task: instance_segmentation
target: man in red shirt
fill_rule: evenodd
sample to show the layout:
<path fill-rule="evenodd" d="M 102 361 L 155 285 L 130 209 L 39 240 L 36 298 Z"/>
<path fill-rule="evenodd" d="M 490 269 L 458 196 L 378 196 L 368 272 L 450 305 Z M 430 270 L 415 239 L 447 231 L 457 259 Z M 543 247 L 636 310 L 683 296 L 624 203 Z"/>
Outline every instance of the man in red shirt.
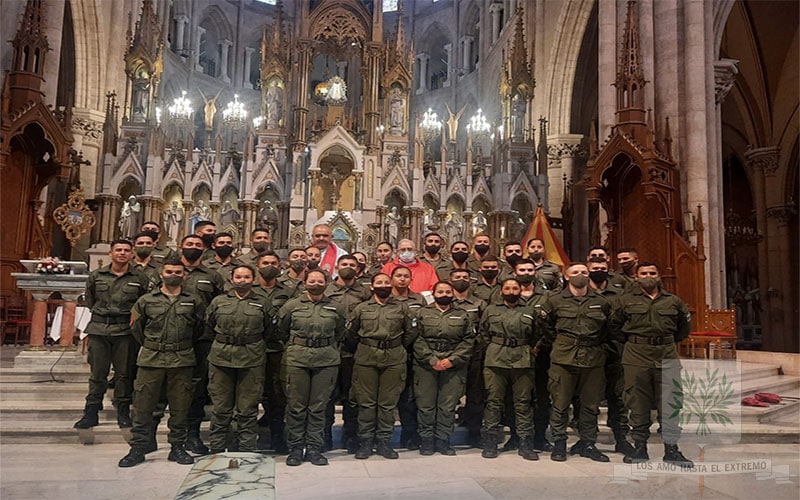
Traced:
<path fill-rule="evenodd" d="M 426 291 L 432 291 L 435 284 L 439 281 L 438 276 L 434 268 L 429 264 L 420 260 L 417 256 L 414 242 L 408 239 L 399 240 L 398 246 L 397 257 L 383 266 L 381 272 L 391 276 L 392 271 L 398 266 L 405 266 L 411 270 L 412 277 L 409 289 L 414 292 L 419 293 Z"/>

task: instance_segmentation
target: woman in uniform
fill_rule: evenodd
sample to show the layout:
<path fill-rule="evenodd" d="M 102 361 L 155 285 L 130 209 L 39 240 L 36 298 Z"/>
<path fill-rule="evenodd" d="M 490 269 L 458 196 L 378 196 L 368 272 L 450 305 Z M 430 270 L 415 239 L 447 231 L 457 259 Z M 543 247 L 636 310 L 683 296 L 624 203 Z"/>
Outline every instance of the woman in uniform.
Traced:
<path fill-rule="evenodd" d="M 418 310 L 418 335 L 414 343 L 414 362 L 413 366 L 414 390 L 418 412 L 418 428 L 421 439 L 420 455 L 431 455 L 435 452 L 450 456 L 456 453 L 449 443 L 453 430 L 455 409 L 464 391 L 467 369 L 474 342 L 474 334 L 469 315 L 464 309 L 453 307 L 453 289 L 450 283 L 441 280 L 433 288 L 434 303 Z"/>
<path fill-rule="evenodd" d="M 392 290 L 391 277 L 380 272 L 372 278 L 371 285 L 373 293 L 371 300 L 361 303 L 354 308 L 349 324 L 345 346 L 349 350 L 355 352 L 353 378 L 351 392 L 358 407 L 359 447 L 355 455 L 356 459 L 365 459 L 371 456 L 374 445 L 378 454 L 389 459 L 395 459 L 399 456 L 390 443 L 394 425 L 393 411 L 404 387 L 407 373 L 407 347 L 413 343 L 416 320 L 411 318 L 406 305 L 391 298 Z"/>

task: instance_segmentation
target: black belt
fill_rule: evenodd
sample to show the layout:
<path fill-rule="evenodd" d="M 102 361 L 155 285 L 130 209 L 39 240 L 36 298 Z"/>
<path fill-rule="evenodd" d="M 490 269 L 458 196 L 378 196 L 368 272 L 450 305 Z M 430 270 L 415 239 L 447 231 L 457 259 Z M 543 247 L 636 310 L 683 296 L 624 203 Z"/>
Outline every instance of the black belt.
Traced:
<path fill-rule="evenodd" d="M 118 324 L 130 324 L 130 320 L 131 318 L 130 314 L 124 315 L 119 315 L 109 316 L 97 314 L 93 313 L 91 319 L 92 322 L 109 325 Z"/>
<path fill-rule="evenodd" d="M 153 350 L 160 351 L 170 351 L 172 352 L 185 350 L 193 347 L 192 341 L 185 341 L 174 343 L 166 343 L 158 342 L 147 339 L 145 339 L 143 343 L 143 347 Z"/>
<path fill-rule="evenodd" d="M 671 344 L 675 342 L 673 335 L 659 336 L 645 336 L 630 334 L 627 340 L 632 343 L 636 344 L 640 344 L 659 345 Z"/>
<path fill-rule="evenodd" d="M 574 334 L 570 332 L 563 332 L 559 331 L 557 335 L 568 338 L 572 341 L 572 345 L 579 347 L 591 347 L 598 346 L 602 343 L 598 337 L 591 337 L 581 336 Z"/>
<path fill-rule="evenodd" d="M 453 349 L 462 341 L 458 340 L 437 339 L 425 339 L 430 348 L 439 351 L 447 351 Z"/>
<path fill-rule="evenodd" d="M 388 349 L 398 347 L 402 345 L 402 337 L 398 337 L 393 339 L 385 339 L 381 340 L 366 338 L 360 338 L 360 343 L 368 346 L 375 347 L 382 349 Z"/>
<path fill-rule="evenodd" d="M 304 346 L 304 347 L 317 348 L 327 347 L 333 344 L 336 341 L 330 337 L 312 338 L 296 336 L 291 336 L 289 342 L 289 344 Z"/>
<path fill-rule="evenodd" d="M 264 338 L 261 334 L 255 334 L 243 337 L 228 335 L 217 333 L 214 339 L 218 342 L 229 345 L 244 345 L 256 343 Z"/>
<path fill-rule="evenodd" d="M 492 343 L 508 347 L 517 347 L 525 345 L 529 345 L 529 340 L 525 339 L 512 338 L 499 336 L 491 336 L 491 343 Z"/>

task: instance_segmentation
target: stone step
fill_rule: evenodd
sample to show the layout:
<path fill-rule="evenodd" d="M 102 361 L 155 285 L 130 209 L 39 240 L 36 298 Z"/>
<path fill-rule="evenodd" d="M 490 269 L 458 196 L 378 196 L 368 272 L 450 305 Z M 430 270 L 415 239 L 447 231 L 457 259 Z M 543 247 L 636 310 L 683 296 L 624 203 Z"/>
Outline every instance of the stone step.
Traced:
<path fill-rule="evenodd" d="M 742 381 L 739 393 L 740 398 L 751 396 L 758 392 L 766 392 L 778 394 L 780 396 L 795 396 L 798 387 L 800 389 L 800 377 L 787 375 L 773 375 Z"/>

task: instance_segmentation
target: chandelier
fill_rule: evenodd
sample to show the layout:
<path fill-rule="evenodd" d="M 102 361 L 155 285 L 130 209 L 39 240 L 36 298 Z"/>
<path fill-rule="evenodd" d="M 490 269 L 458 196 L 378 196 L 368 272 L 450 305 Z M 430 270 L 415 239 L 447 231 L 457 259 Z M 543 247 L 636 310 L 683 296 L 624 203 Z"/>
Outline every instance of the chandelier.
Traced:
<path fill-rule="evenodd" d="M 420 124 L 425 142 L 428 143 L 441 132 L 443 123 L 438 119 L 438 115 L 429 108 L 423 115 L 423 118 Z"/>
<path fill-rule="evenodd" d="M 223 120 L 226 124 L 235 129 L 243 127 L 247 119 L 247 112 L 244 103 L 240 102 L 238 94 L 234 94 L 234 100 L 228 103 L 226 107 L 223 111 Z"/>
<path fill-rule="evenodd" d="M 755 245 L 763 239 L 763 236 L 759 230 L 751 225 L 747 220 L 732 209 L 729 209 L 725 216 L 725 238 L 726 244 L 732 247 L 737 247 Z"/>
<path fill-rule="evenodd" d="M 475 115 L 471 117 L 467 126 L 466 127 L 467 132 L 472 135 L 475 139 L 480 140 L 488 136 L 491 128 L 491 126 L 482 113 L 482 109 L 478 109 Z"/>
<path fill-rule="evenodd" d="M 191 102 L 186 97 L 187 91 L 183 90 L 181 97 L 173 99 L 173 104 L 167 108 L 169 118 L 176 121 L 187 121 L 191 122 L 192 120 L 193 111 Z"/>

